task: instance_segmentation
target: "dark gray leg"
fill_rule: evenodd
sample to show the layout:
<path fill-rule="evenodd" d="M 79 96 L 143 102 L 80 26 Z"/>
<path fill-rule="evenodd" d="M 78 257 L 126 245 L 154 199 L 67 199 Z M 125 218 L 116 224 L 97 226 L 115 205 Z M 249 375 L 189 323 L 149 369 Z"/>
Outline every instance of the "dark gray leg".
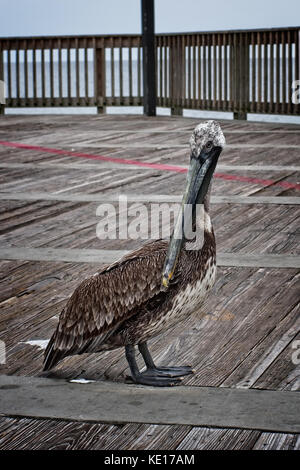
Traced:
<path fill-rule="evenodd" d="M 156 367 L 149 350 L 146 342 L 142 342 L 144 343 L 139 343 L 138 346 L 139 350 L 142 355 L 147 368 L 152 369 L 156 369 Z"/>
<path fill-rule="evenodd" d="M 160 376 L 154 372 L 155 373 L 151 374 L 151 370 L 147 368 L 147 372 L 140 373 L 138 367 L 135 357 L 135 347 L 132 345 L 126 345 L 125 348 L 126 359 L 127 359 L 131 372 L 133 381 L 138 384 L 148 385 L 155 386 L 170 386 L 175 385 L 181 382 L 181 380 L 175 378 Z"/>
<path fill-rule="evenodd" d="M 138 343 L 138 348 L 142 355 L 146 365 L 147 369 L 143 374 L 154 374 L 161 377 L 165 376 L 166 377 L 178 377 L 186 375 L 193 374 L 194 373 L 193 369 L 189 366 L 173 367 L 156 367 L 150 353 L 146 342 Z"/>

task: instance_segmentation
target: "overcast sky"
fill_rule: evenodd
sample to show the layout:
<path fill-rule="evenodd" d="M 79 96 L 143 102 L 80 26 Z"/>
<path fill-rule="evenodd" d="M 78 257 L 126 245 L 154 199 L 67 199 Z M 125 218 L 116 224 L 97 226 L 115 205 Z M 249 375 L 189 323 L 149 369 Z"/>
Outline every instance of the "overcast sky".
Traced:
<path fill-rule="evenodd" d="M 141 33 L 140 0 L 0 0 L 0 36 L 68 35 L 89 34 Z M 156 0 L 155 4 L 156 12 L 155 18 L 156 32 L 206 31 L 213 30 L 274 27 L 287 26 L 298 26 L 300 22 L 300 0 L 295 0 Z"/>

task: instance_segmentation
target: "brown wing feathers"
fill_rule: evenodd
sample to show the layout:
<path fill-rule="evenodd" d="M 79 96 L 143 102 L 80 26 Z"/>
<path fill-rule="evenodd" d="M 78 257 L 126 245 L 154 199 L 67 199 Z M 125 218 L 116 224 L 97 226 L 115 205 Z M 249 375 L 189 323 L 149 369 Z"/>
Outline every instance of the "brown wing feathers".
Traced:
<path fill-rule="evenodd" d="M 78 354 L 86 351 L 96 338 L 98 345 L 103 344 L 125 320 L 136 314 L 141 306 L 161 292 L 161 274 L 167 248 L 167 241 L 159 240 L 147 244 L 106 268 L 100 273 L 84 281 L 77 287 L 60 316 L 58 325 L 45 351 L 44 370 L 51 368 L 67 355 Z"/>

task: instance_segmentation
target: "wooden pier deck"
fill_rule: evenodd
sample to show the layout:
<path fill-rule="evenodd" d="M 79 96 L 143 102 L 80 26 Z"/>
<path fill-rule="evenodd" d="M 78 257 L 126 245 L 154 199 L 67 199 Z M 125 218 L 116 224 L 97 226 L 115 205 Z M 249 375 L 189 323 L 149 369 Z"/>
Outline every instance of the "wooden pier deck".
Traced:
<path fill-rule="evenodd" d="M 279 408 L 273 410 L 272 429 L 254 417 L 251 425 L 231 421 L 235 409 L 223 404 L 221 425 L 209 417 L 203 423 L 200 412 L 197 422 L 182 420 L 178 409 L 178 422 L 164 417 L 164 411 L 143 420 L 143 410 L 137 407 L 137 413 L 119 419 L 67 416 L 63 409 L 57 417 L 43 403 L 35 414 L 33 405 L 39 398 L 24 404 L 23 412 L 5 399 L 5 395 L 16 396 L 30 380 L 61 381 L 79 378 L 97 381 L 96 385 L 117 387 L 119 393 L 128 390 L 132 400 L 145 388 L 128 384 L 128 368 L 122 350 L 96 355 L 77 356 L 65 359 L 48 378 L 40 378 L 44 342 L 50 338 L 65 302 L 79 282 L 124 252 L 140 245 L 142 240 L 99 240 L 96 235 L 97 216 L 96 209 L 100 202 L 110 202 L 118 209 L 118 194 L 126 194 L 135 205 L 180 201 L 185 179 L 184 167 L 188 164 L 189 152 L 188 141 L 192 130 L 199 120 L 179 117 L 155 117 L 110 115 L 92 116 L 10 116 L 0 119 L 0 169 L 1 173 L 0 218 L 1 297 L 0 340 L 5 342 L 6 363 L 0 366 L 0 449 L 15 449 L 300 449 L 299 408 L 294 410 L 295 423 L 285 423 Z M 212 394 L 212 401 L 217 393 L 244 390 L 250 403 L 255 391 L 261 391 L 262 400 L 277 396 L 268 392 L 284 393 L 286 405 L 297 399 L 300 381 L 299 288 L 299 236 L 300 126 L 292 125 L 223 121 L 222 126 L 228 144 L 221 156 L 214 180 L 211 213 L 217 240 L 219 274 L 214 290 L 199 312 L 166 334 L 153 339 L 150 344 L 155 361 L 167 364 L 192 363 L 196 373 L 183 379 L 181 400 L 199 391 Z M 73 384 L 71 391 L 80 402 L 96 384 Z M 101 395 L 94 393 L 94 408 L 101 407 Z M 167 395 L 168 389 L 159 389 L 160 398 Z M 199 403 L 193 403 L 196 416 Z M 9 377 L 15 381 L 9 386 Z"/>

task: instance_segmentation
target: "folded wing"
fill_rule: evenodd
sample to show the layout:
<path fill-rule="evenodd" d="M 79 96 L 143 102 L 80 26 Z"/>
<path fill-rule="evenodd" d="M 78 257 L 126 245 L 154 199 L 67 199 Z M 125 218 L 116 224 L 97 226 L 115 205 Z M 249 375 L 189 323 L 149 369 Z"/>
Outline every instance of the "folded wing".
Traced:
<path fill-rule="evenodd" d="M 78 354 L 88 351 L 91 344 L 96 342 L 98 346 L 104 343 L 124 321 L 137 313 L 146 303 L 160 294 L 164 289 L 161 284 L 162 271 L 167 249 L 167 242 L 162 240 L 145 244 L 144 246 L 126 256 L 119 261 L 107 267 L 92 277 L 82 282 L 76 289 L 70 298 L 60 316 L 58 325 L 45 351 L 44 370 L 50 369 L 67 355 Z"/>

